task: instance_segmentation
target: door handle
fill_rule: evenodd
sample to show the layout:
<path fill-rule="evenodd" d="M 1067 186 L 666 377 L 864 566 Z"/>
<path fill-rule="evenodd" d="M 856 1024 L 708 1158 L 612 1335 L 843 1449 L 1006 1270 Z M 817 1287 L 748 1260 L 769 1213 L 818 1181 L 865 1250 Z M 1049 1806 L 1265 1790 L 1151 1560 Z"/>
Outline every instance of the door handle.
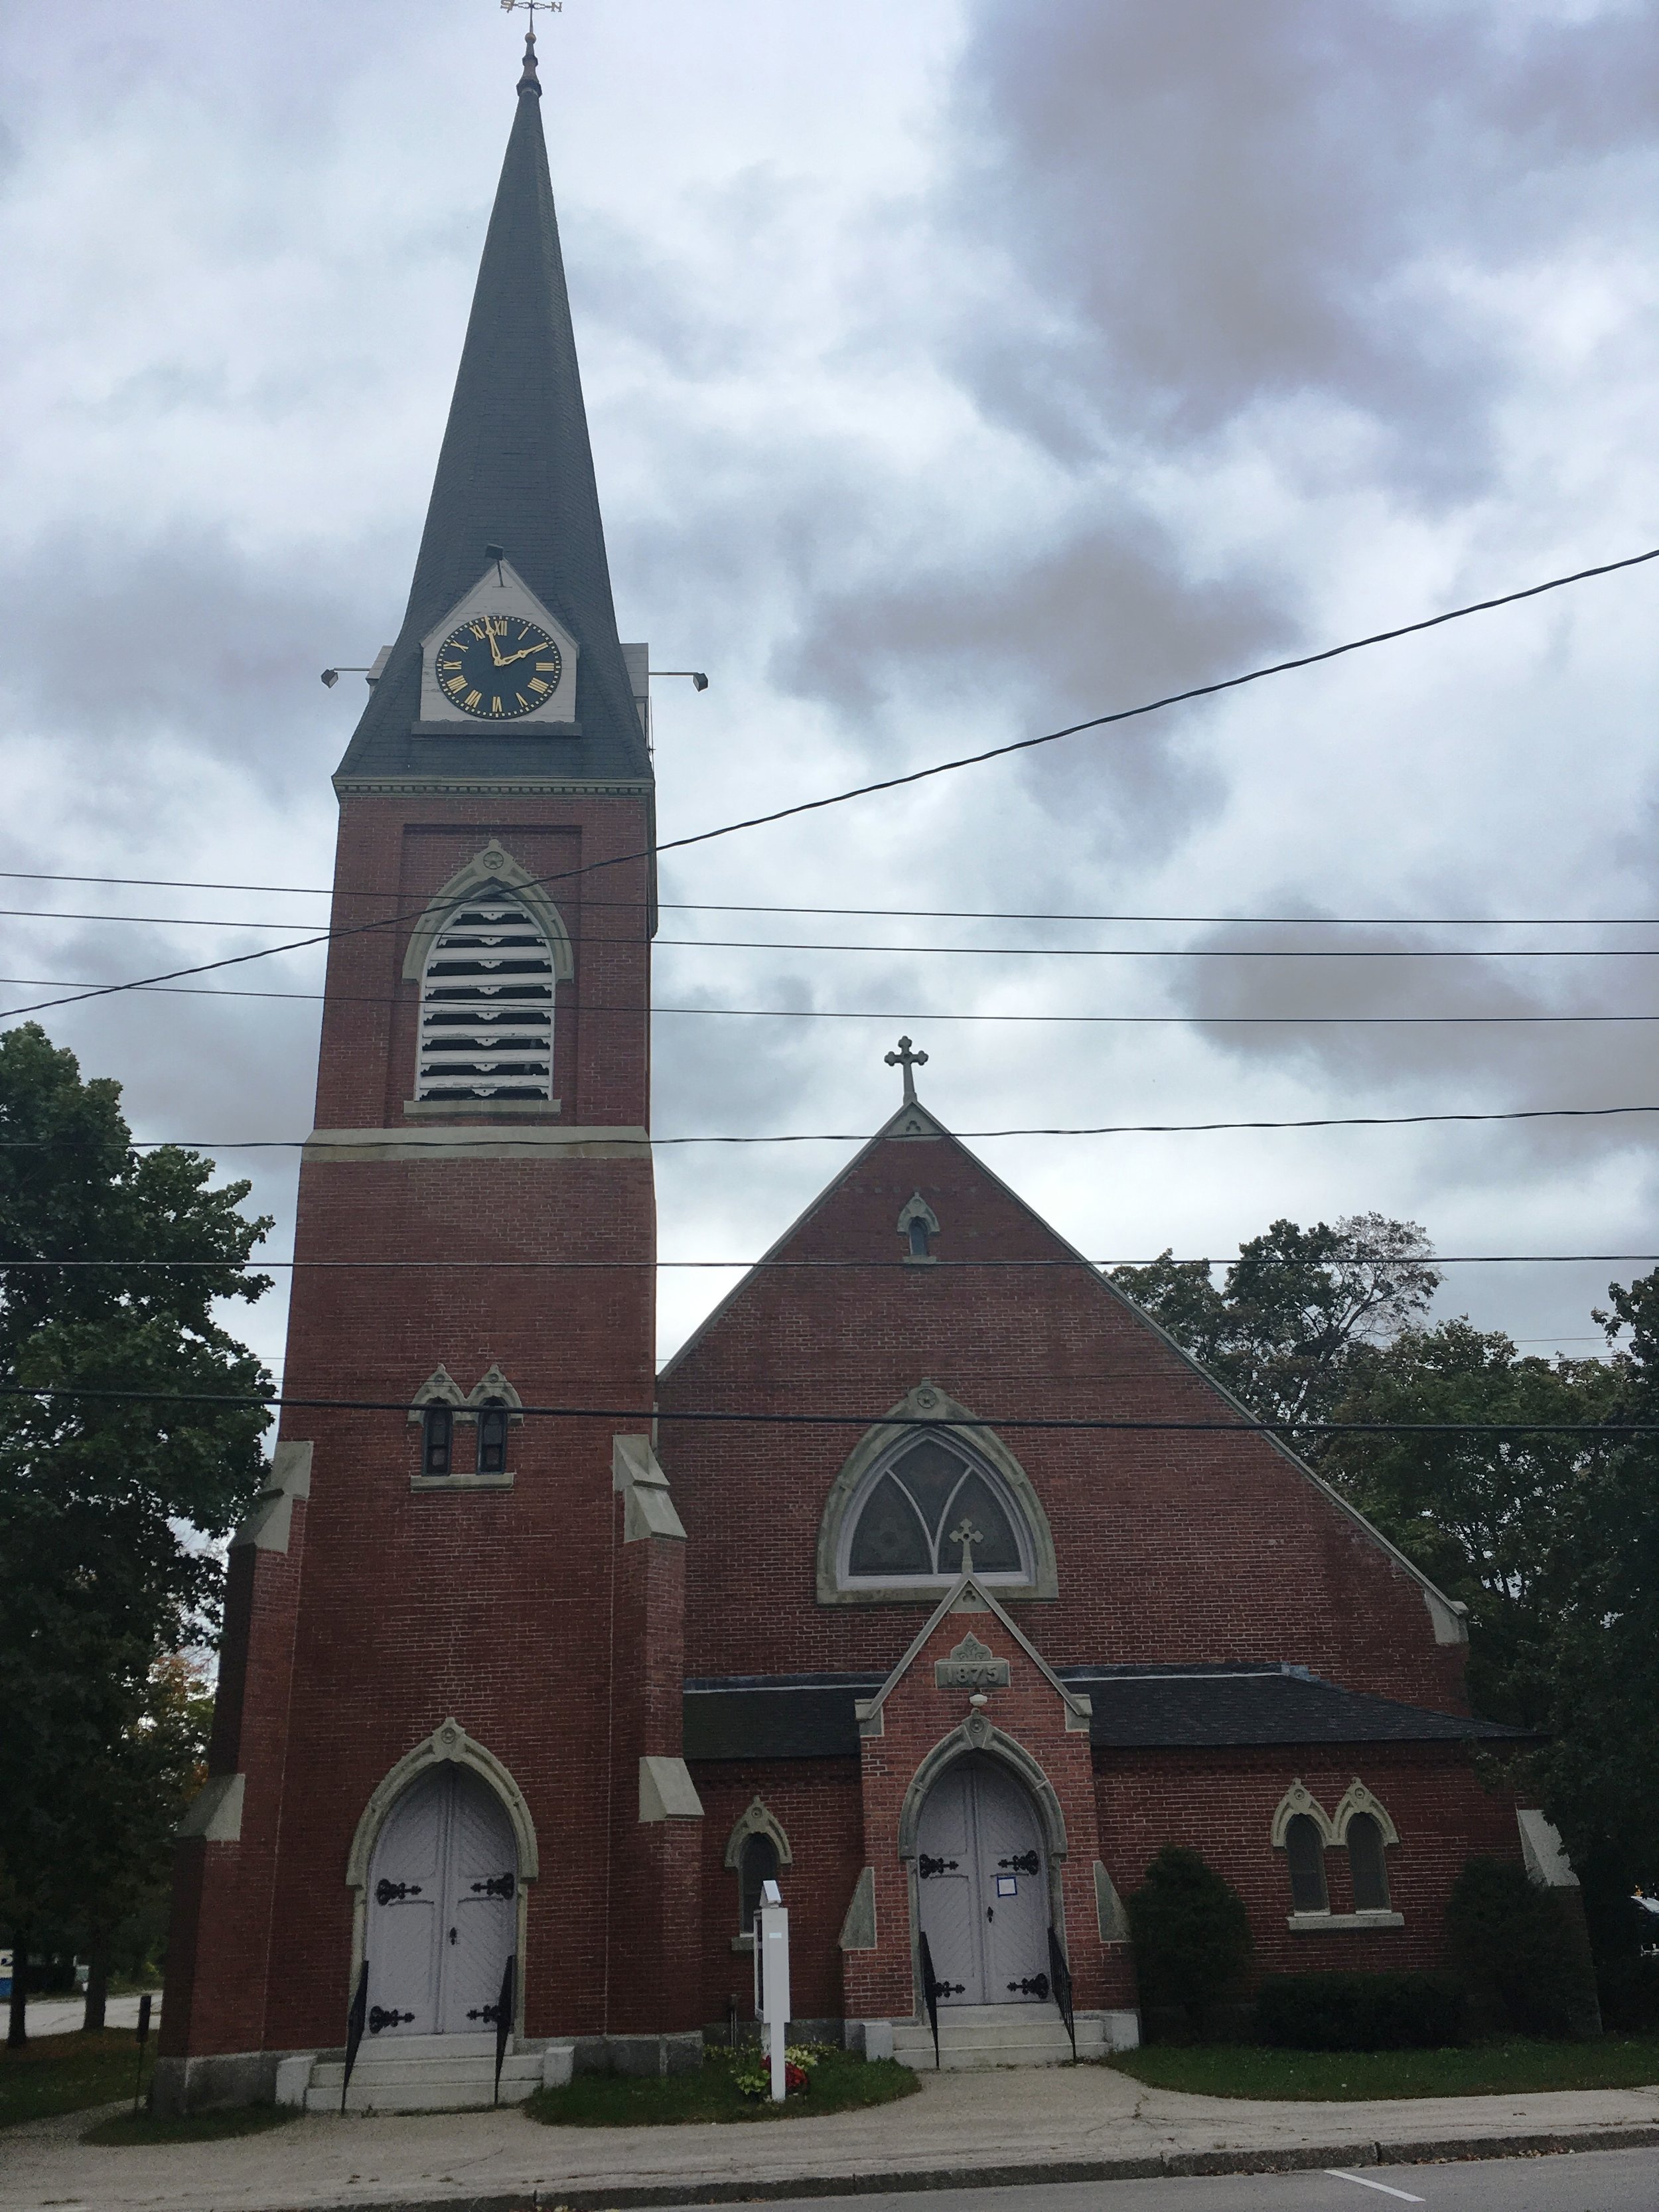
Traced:
<path fill-rule="evenodd" d="M 994 1921 L 994 1908 L 988 1907 L 986 1915 L 988 1923 Z"/>
<path fill-rule="evenodd" d="M 456 1927 L 452 1925 L 448 1932 L 448 1942 L 453 1946 L 456 1944 L 458 1940 L 458 1934 Z"/>

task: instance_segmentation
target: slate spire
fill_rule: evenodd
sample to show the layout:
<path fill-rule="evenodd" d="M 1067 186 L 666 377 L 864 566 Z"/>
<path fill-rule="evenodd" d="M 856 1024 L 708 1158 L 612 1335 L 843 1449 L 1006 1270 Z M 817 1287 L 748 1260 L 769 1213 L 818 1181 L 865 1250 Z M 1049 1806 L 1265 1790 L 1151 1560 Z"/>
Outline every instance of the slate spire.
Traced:
<path fill-rule="evenodd" d="M 465 775 L 649 781 L 652 769 L 620 645 L 544 134 L 533 29 L 527 40 L 515 113 L 496 194 L 404 624 L 339 769 L 339 781 L 444 775 L 450 762 Z M 488 730 L 452 739 L 411 735 L 420 711 L 420 641 L 484 573 L 486 545 L 499 545 L 531 591 L 567 626 L 579 645 L 577 712 L 582 736 L 557 738 Z"/>

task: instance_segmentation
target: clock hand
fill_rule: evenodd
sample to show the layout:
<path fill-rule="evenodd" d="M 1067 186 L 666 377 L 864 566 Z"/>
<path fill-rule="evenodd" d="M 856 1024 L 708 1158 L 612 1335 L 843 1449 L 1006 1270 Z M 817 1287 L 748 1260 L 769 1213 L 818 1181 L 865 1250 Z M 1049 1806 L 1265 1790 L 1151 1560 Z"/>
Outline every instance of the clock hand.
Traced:
<path fill-rule="evenodd" d="M 499 659 L 498 665 L 504 667 L 518 660 L 547 650 L 546 645 L 539 644 L 530 647 Z"/>

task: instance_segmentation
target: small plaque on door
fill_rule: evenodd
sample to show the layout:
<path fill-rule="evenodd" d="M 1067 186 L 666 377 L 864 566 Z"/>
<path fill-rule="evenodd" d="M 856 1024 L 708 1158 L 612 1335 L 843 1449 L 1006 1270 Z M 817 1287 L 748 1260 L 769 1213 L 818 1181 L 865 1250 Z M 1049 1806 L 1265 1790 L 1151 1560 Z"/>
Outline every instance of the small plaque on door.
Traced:
<path fill-rule="evenodd" d="M 1017 1878 L 1011 1875 L 1000 1875 L 996 1878 L 996 1894 L 1000 1897 L 1012 1897 L 1018 1893 Z"/>

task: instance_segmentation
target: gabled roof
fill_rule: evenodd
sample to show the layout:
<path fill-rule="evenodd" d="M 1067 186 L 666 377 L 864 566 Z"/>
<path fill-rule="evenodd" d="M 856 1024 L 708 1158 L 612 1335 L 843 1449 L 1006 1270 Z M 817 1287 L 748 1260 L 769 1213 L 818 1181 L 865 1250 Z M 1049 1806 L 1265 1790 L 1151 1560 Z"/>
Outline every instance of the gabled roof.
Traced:
<path fill-rule="evenodd" d="M 880 1146 L 892 1139 L 934 1139 L 946 1141 L 972 1162 L 976 1171 L 1050 1236 L 1103 1297 L 1127 1310 L 1238 1417 L 1239 1424 L 1273 1449 L 1375 1546 L 1389 1557 L 1424 1592 L 1438 1643 L 1467 1642 L 1466 1607 L 1450 1598 L 1352 1504 L 1322 1477 L 1148 1314 L 918 1101 L 908 1100 L 820 1192 L 715 1307 L 660 1370 L 659 1384 L 667 1381 L 752 1285 L 770 1261 L 781 1254 L 841 1187 L 854 1176 Z M 673 1407 L 664 1405 L 660 1418 L 672 1420 Z"/>
<path fill-rule="evenodd" d="M 618 635 L 542 123 L 532 39 L 486 243 L 404 623 L 338 770 L 336 786 L 400 781 L 484 782 L 498 780 L 649 786 L 650 762 Z M 410 735 L 420 713 L 420 641 L 482 577 L 489 544 L 501 545 L 530 591 L 565 625 L 580 647 L 576 709 L 581 736 L 535 736 L 485 726 L 434 738 Z"/>

